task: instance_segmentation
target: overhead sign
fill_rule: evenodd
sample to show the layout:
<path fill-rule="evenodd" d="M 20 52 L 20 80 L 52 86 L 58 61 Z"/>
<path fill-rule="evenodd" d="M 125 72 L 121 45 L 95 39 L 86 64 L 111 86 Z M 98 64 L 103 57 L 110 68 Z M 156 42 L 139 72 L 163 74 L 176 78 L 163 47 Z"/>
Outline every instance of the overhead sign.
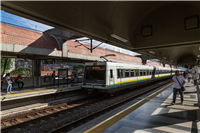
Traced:
<path fill-rule="evenodd" d="M 92 69 L 100 69 L 100 67 L 92 67 Z"/>
<path fill-rule="evenodd" d="M 44 64 L 55 64 L 55 59 L 43 59 L 42 62 Z"/>
<path fill-rule="evenodd" d="M 58 69 L 58 77 L 61 78 L 67 78 L 68 74 L 68 73 L 67 69 Z"/>

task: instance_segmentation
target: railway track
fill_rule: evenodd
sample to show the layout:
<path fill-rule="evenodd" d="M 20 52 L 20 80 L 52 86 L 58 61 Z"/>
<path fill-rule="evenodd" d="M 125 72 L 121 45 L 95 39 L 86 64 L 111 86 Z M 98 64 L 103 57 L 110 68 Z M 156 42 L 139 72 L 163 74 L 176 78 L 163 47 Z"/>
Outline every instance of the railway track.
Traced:
<path fill-rule="evenodd" d="M 84 101 L 78 102 L 81 100 L 78 100 L 74 102 L 65 103 L 54 106 L 49 107 L 44 109 L 42 109 L 32 112 L 27 113 L 12 117 L 4 119 L 1 120 L 1 132 L 6 132 L 10 130 L 15 128 L 20 127 L 27 124 L 27 123 L 31 123 L 41 119 L 45 119 L 45 118 L 55 114 L 59 112 L 66 111 L 66 110 L 70 111 L 73 108 L 75 108 L 84 104 L 90 103 L 95 100 L 95 99 L 91 97 L 86 99 L 80 99 Z M 100 98 L 96 98 L 97 101 Z"/>
<path fill-rule="evenodd" d="M 14 133 L 19 132 L 19 133 L 28 131 L 32 133 L 41 132 L 49 132 L 51 133 L 64 132 L 68 131 L 101 115 L 130 101 L 136 98 L 165 84 L 169 83 L 170 80 L 166 80 L 149 86 L 143 87 L 139 89 L 130 91 L 126 93 L 112 97 L 96 97 L 93 99 L 88 99 L 83 102 L 76 102 L 70 105 L 66 104 L 64 104 L 56 106 L 49 108 L 46 110 L 41 110 L 34 112 L 31 114 L 25 114 L 14 118 L 10 118 L 8 124 L 9 122 L 14 123 L 17 121 L 22 121 L 24 122 L 14 124 L 1 129 L 2 132 L 11 132 L 9 133 L 16 132 Z M 6 124 L 6 120 L 3 120 L 1 124 L 2 125 Z M 29 120 L 24 121 L 23 118 L 28 118 Z"/>

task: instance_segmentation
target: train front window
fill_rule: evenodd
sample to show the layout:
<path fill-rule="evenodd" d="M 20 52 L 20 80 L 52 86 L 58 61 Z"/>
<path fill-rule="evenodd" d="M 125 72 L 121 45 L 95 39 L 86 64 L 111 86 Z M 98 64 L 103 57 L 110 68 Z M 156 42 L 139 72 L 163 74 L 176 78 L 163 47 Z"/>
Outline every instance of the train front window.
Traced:
<path fill-rule="evenodd" d="M 87 66 L 86 68 L 86 72 L 85 79 L 88 80 L 96 80 L 94 81 L 99 80 L 105 80 L 105 72 L 106 74 L 105 66 Z"/>

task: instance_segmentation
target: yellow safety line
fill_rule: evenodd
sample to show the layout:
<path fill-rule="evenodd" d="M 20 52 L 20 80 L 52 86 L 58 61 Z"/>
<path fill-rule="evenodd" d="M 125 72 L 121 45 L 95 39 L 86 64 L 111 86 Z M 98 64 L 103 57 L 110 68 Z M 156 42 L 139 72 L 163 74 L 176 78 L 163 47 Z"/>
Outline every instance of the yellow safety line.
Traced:
<path fill-rule="evenodd" d="M 125 117 L 127 115 L 132 112 L 136 109 L 143 105 L 144 104 L 157 95 L 168 88 L 172 85 L 174 84 L 172 82 L 171 84 L 163 88 L 147 97 L 131 106 L 114 115 L 100 123 L 93 127 L 89 129 L 82 133 L 100 133 L 112 125 L 117 122 L 121 119 Z"/>
<path fill-rule="evenodd" d="M 141 78 L 130 80 L 120 81 L 116 83 L 123 83 L 128 82 L 135 81 L 143 79 L 150 79 L 151 77 L 150 75 L 149 77 Z M 157 77 L 161 77 L 171 75 L 169 74 L 165 75 L 154 76 Z"/>
<path fill-rule="evenodd" d="M 79 86 L 75 86 L 71 87 L 67 87 L 54 89 L 50 89 L 44 90 L 34 91 L 21 93 L 13 94 L 5 95 L 1 95 L 1 97 L 7 97 L 17 95 L 27 94 L 31 93 L 42 92 L 47 91 L 60 89 L 64 89 L 69 88 L 77 87 Z"/>

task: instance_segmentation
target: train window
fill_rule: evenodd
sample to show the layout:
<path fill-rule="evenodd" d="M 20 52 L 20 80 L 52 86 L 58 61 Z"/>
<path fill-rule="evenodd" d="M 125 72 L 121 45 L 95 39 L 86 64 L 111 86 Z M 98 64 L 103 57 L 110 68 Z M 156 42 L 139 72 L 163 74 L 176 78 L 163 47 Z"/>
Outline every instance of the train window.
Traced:
<path fill-rule="evenodd" d="M 130 77 L 129 72 L 129 70 L 125 70 L 125 77 Z"/>
<path fill-rule="evenodd" d="M 140 72 L 140 76 L 143 76 L 143 73 L 141 69 Z"/>
<path fill-rule="evenodd" d="M 124 69 L 122 69 L 121 72 L 121 78 L 125 77 L 124 74 Z"/>
<path fill-rule="evenodd" d="M 123 73 L 121 69 L 117 69 L 117 76 L 118 78 L 122 78 L 123 77 Z"/>
<path fill-rule="evenodd" d="M 147 74 L 146 73 L 144 69 L 143 76 Z"/>
<path fill-rule="evenodd" d="M 117 78 L 120 78 L 120 71 L 121 70 L 117 69 Z"/>
<path fill-rule="evenodd" d="M 133 70 L 130 72 L 132 78 L 133 76 L 134 78 L 134 71 Z"/>
<path fill-rule="evenodd" d="M 86 68 L 85 79 L 88 80 L 105 80 L 105 76 L 106 72 L 105 66 L 100 66 L 96 67 L 86 66 L 85 70 Z"/>
<path fill-rule="evenodd" d="M 139 76 L 139 70 L 135 70 L 136 76 Z"/>
<path fill-rule="evenodd" d="M 110 78 L 113 78 L 113 71 L 114 70 L 110 69 Z"/>

